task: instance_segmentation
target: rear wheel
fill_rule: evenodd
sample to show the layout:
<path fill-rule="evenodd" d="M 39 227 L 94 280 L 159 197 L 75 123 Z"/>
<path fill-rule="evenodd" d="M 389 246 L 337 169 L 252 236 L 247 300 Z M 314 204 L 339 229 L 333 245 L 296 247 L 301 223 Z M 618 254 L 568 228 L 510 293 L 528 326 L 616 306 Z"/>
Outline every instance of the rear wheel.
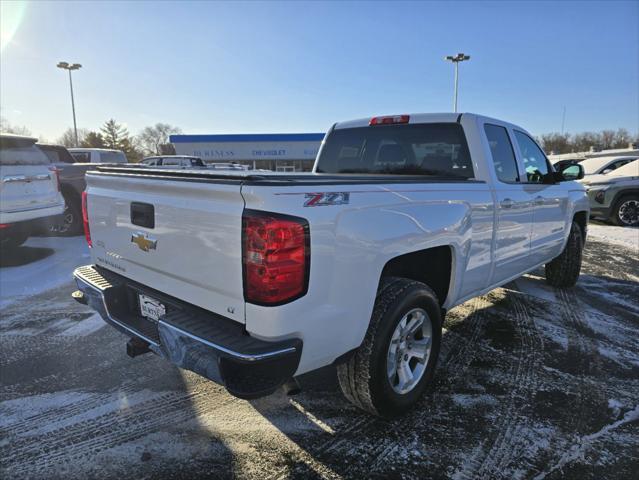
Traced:
<path fill-rule="evenodd" d="M 622 226 L 635 226 L 639 225 L 639 195 L 629 195 L 621 198 L 614 206 L 611 220 L 617 225 Z"/>
<path fill-rule="evenodd" d="M 545 265 L 545 274 L 547 283 L 555 287 L 565 288 L 574 286 L 579 276 L 582 260 L 583 245 L 584 243 L 581 228 L 576 222 L 573 222 L 571 228 L 568 240 L 562 253 L 550 262 Z"/>
<path fill-rule="evenodd" d="M 384 281 L 378 293 L 371 321 L 363 343 L 349 361 L 338 366 L 338 377 L 341 388 L 346 398 L 358 407 L 377 416 L 391 417 L 405 411 L 417 402 L 427 385 L 433 377 L 441 342 L 441 311 L 437 297 L 426 284 L 402 278 L 391 278 Z"/>

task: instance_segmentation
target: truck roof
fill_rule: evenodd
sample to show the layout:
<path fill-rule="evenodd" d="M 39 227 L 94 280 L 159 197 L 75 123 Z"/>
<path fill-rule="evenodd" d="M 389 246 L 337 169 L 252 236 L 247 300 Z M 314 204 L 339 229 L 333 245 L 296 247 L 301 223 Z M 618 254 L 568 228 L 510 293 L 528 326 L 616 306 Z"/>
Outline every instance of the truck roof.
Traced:
<path fill-rule="evenodd" d="M 407 115 L 409 118 L 408 124 L 431 123 L 452 123 L 459 122 L 462 116 L 465 118 L 470 117 L 477 119 L 481 118 L 486 121 L 492 121 L 503 124 L 525 131 L 526 130 L 518 126 L 505 121 L 469 112 L 446 112 L 442 113 L 411 113 L 388 115 L 378 115 L 335 123 L 334 129 L 352 128 L 365 127 L 369 126 L 372 118 L 378 117 Z"/>

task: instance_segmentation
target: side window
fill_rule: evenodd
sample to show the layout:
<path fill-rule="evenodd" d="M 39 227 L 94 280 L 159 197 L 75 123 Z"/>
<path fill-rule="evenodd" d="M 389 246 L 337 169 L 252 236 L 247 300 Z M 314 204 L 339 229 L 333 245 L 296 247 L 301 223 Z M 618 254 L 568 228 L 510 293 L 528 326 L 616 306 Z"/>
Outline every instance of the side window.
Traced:
<path fill-rule="evenodd" d="M 512 145 L 509 138 L 507 130 L 503 127 L 489 124 L 485 124 L 484 128 L 490 147 L 495 171 L 499 180 L 508 183 L 519 182 L 520 180 L 515 156 Z"/>
<path fill-rule="evenodd" d="M 523 162 L 528 182 L 533 183 L 543 183 L 543 178 L 549 171 L 548 164 L 545 155 L 533 140 L 527 135 L 519 131 L 515 131 L 515 137 L 521 152 Z"/>

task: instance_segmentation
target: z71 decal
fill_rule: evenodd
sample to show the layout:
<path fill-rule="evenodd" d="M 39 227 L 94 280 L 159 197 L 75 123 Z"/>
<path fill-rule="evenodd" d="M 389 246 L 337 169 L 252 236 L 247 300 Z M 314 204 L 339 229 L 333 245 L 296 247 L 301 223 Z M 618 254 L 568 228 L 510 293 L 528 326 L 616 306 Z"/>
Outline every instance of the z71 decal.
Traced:
<path fill-rule="evenodd" d="M 327 206 L 348 204 L 349 202 L 350 192 L 326 192 L 322 193 L 306 193 L 305 196 L 306 200 L 303 207 Z"/>

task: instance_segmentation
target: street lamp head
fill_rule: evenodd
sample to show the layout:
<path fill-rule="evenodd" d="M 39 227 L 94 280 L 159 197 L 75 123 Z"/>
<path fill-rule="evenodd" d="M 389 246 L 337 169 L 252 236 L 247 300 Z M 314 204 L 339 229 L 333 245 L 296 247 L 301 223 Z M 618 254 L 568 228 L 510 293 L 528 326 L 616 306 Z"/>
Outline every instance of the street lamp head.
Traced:
<path fill-rule="evenodd" d="M 68 62 L 59 62 L 57 65 L 58 68 L 67 69 L 69 66 Z"/>
<path fill-rule="evenodd" d="M 83 66 L 80 64 L 75 63 L 69 66 L 70 71 L 71 70 L 77 70 L 81 68 Z"/>
<path fill-rule="evenodd" d="M 470 59 L 470 56 L 462 53 L 458 53 L 457 55 L 453 56 L 447 56 L 446 55 L 445 60 L 450 61 L 454 63 L 465 61 Z"/>

